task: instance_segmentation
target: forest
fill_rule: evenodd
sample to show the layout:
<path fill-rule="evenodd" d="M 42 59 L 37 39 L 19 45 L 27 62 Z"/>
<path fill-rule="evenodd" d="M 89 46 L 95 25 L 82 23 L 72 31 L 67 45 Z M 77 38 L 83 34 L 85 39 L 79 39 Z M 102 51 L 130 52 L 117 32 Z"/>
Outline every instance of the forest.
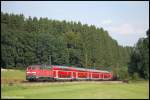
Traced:
<path fill-rule="evenodd" d="M 149 79 L 149 29 L 145 31 L 148 37 L 139 39 L 138 43 L 134 47 L 124 46 L 119 45 L 116 40 L 109 35 L 108 31 L 103 29 L 104 28 L 99 28 L 93 25 L 83 24 L 80 22 L 66 21 L 64 20 L 62 21 L 40 17 L 39 19 L 36 17 L 31 17 L 25 18 L 24 14 L 10 14 L 1 12 L 1 67 L 6 68 L 25 68 L 29 65 L 40 64 L 49 64 L 56 65 L 73 66 L 86 68 L 106 70 L 112 71 L 115 77 L 119 79 L 125 79 L 130 77 L 130 76 L 134 78 L 139 77 L 146 79 Z"/>

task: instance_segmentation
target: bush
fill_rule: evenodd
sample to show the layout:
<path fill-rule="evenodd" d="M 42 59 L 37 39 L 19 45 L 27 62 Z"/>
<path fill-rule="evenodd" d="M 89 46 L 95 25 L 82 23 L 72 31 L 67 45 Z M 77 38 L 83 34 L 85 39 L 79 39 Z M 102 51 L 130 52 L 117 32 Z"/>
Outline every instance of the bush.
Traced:
<path fill-rule="evenodd" d="M 138 73 L 134 73 L 132 76 L 132 80 L 139 80 L 140 78 L 139 79 L 139 74 Z"/>

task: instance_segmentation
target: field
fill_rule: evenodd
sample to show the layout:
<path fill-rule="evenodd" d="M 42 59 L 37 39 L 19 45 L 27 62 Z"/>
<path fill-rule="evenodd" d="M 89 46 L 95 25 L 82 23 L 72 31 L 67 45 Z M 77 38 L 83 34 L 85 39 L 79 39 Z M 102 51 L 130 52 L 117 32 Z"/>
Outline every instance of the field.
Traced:
<path fill-rule="evenodd" d="M 7 83 L 5 84 L 12 82 L 13 84 L 13 82 L 17 83 L 21 81 L 25 80 L 25 75 L 26 75 L 24 70 L 14 70 L 8 69 L 10 70 L 6 70 L 2 71 L 1 69 L 1 83 Z"/>
<path fill-rule="evenodd" d="M 1 82 L 2 80 L 1 89 L 1 94 L 2 98 L 46 98 L 55 99 L 59 98 L 64 99 L 75 99 L 73 98 L 80 99 L 85 99 L 83 98 L 92 99 L 117 99 L 142 99 L 149 99 L 149 81 L 133 82 L 128 83 L 130 84 L 124 83 L 105 83 L 92 81 L 90 82 L 91 81 L 69 82 L 55 82 L 57 83 L 52 82 L 48 82 L 28 83 L 21 83 L 18 81 L 25 80 L 25 75 L 24 71 L 18 71 L 20 70 L 16 71 L 9 71 L 1 72 Z M 11 79 L 11 81 L 9 80 L 7 79 Z"/>

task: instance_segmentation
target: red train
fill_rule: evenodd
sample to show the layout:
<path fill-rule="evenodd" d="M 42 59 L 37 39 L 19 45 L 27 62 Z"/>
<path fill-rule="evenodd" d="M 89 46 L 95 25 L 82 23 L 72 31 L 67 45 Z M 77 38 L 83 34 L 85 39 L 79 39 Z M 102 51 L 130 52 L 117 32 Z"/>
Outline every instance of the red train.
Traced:
<path fill-rule="evenodd" d="M 73 67 L 62 66 L 54 65 L 30 65 L 32 66 L 28 66 L 26 70 L 26 79 L 30 81 L 41 80 L 111 80 L 113 76 L 111 72 L 100 70 L 89 69 Z"/>

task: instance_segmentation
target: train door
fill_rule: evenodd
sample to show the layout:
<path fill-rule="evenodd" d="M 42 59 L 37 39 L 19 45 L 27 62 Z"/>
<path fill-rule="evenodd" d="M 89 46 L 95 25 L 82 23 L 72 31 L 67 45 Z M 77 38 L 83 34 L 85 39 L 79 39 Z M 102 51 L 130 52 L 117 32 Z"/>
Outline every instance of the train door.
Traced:
<path fill-rule="evenodd" d="M 74 71 L 73 73 L 73 79 L 77 78 L 76 77 L 76 73 Z"/>

